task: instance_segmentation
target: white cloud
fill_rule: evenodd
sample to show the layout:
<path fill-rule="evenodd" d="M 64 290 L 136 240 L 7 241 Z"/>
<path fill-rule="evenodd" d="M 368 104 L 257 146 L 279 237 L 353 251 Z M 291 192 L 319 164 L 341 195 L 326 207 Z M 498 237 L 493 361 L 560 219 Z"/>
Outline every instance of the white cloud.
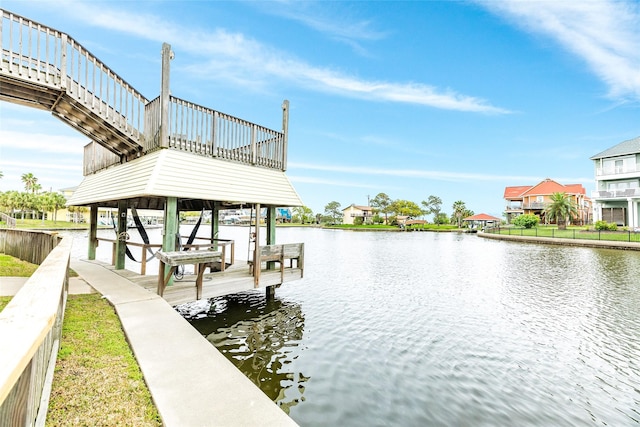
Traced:
<path fill-rule="evenodd" d="M 82 158 L 83 152 L 83 147 L 90 141 L 84 137 L 57 135 L 51 135 L 40 133 L 27 133 L 25 132 L 0 129 L 0 147 L 17 148 L 21 150 L 32 150 L 41 153 L 43 152 L 61 154 L 71 154 Z"/>
<path fill-rule="evenodd" d="M 170 41 L 175 50 L 186 52 L 197 58 L 197 64 L 184 67 L 200 76 L 218 80 L 223 76 L 235 82 L 248 82 L 268 84 L 275 78 L 282 82 L 293 83 L 313 90 L 369 100 L 421 105 L 448 110 L 496 114 L 502 114 L 510 112 L 492 105 L 482 99 L 457 93 L 452 90 L 444 90 L 422 83 L 387 82 L 361 78 L 325 67 L 314 66 L 242 34 L 229 32 L 220 28 L 213 30 L 199 29 L 165 20 L 157 16 L 137 12 L 132 14 L 122 9 L 109 9 L 102 5 L 98 8 L 89 3 L 79 2 L 68 10 L 91 25 L 122 32 L 158 42 Z"/>
<path fill-rule="evenodd" d="M 374 24 L 371 20 L 356 18 L 345 3 L 323 2 L 316 2 L 284 1 L 282 2 L 257 2 L 252 4 L 259 8 L 262 12 L 292 20 L 314 30 L 333 40 L 351 46 L 358 54 L 367 55 L 367 50 L 363 47 L 362 42 L 375 41 L 386 38 L 387 32 L 374 29 Z"/>
<path fill-rule="evenodd" d="M 640 101 L 640 3 L 633 1 L 617 1 L 613 0 L 593 1 L 552 1 L 480 1 L 481 5 L 528 31 L 546 35 L 554 39 L 566 49 L 586 62 L 589 67 L 609 88 L 609 97 L 616 99 Z"/>

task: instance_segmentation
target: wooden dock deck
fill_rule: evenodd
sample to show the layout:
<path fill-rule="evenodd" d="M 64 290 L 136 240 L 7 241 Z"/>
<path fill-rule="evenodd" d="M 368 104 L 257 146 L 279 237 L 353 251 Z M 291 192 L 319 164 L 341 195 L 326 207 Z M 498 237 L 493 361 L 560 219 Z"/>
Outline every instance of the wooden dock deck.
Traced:
<path fill-rule="evenodd" d="M 246 261 L 238 261 L 233 265 L 227 267 L 224 272 L 204 273 L 202 299 L 217 297 L 246 291 L 260 289 L 265 292 L 266 287 L 278 285 L 302 279 L 303 270 L 296 265 L 292 267 L 288 265 L 284 268 L 283 281 L 279 269 L 268 270 L 263 268 L 260 273 L 259 287 L 255 288 L 254 277 L 251 273 L 249 265 Z M 181 281 L 174 279 L 172 284 L 165 288 L 163 298 L 172 306 L 194 301 L 196 300 L 196 275 L 186 273 Z M 106 265 L 106 267 L 123 277 L 155 294 L 157 292 L 158 280 L 158 275 L 144 275 L 128 270 L 115 270 L 113 266 Z"/>

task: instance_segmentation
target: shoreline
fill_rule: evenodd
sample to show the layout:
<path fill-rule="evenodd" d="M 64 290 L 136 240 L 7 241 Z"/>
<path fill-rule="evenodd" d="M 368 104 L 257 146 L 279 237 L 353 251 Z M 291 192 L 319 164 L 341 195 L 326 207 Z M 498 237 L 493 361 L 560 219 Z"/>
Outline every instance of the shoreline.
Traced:
<path fill-rule="evenodd" d="M 480 237 L 498 240 L 523 242 L 528 243 L 567 246 L 585 247 L 611 249 L 622 250 L 631 250 L 640 251 L 640 243 L 615 241 L 578 239 L 542 237 L 493 234 L 481 232 L 476 234 Z"/>

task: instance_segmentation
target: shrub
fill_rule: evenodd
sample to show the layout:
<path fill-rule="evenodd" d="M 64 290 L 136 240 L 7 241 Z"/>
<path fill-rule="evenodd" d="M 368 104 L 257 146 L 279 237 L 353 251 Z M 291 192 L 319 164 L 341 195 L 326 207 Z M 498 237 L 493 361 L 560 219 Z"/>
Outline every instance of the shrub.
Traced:
<path fill-rule="evenodd" d="M 615 223 L 609 223 L 606 221 L 600 220 L 595 222 L 595 229 L 599 231 L 616 231 L 617 229 L 617 224 Z"/>
<path fill-rule="evenodd" d="M 355 217 L 354 220 L 353 224 L 357 226 L 359 226 L 363 225 L 364 221 L 362 217 Z"/>
<path fill-rule="evenodd" d="M 531 214 L 524 214 L 518 216 L 512 220 L 512 224 L 517 226 L 526 228 L 528 229 L 534 227 L 539 223 L 540 219 L 537 215 Z"/>

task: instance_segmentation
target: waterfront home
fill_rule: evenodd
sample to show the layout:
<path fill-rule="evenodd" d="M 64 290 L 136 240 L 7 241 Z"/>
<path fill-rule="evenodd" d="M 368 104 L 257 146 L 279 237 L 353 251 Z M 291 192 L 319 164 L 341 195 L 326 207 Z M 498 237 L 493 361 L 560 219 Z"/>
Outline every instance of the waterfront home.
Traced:
<path fill-rule="evenodd" d="M 531 186 L 516 186 L 506 187 L 504 193 L 504 198 L 507 203 L 505 212 L 508 223 L 511 223 L 512 219 L 523 214 L 531 214 L 538 215 L 541 219 L 541 223 L 548 223 L 544 209 L 549 205 L 551 195 L 555 193 L 564 193 L 570 196 L 578 209 L 578 216 L 574 219 L 574 223 L 581 224 L 586 224 L 590 223 L 591 217 L 591 200 L 586 194 L 585 188 L 580 184 L 564 185 L 548 178 L 535 185 Z"/>
<path fill-rule="evenodd" d="M 363 224 L 371 223 L 373 216 L 373 208 L 369 206 L 363 206 L 352 204 L 342 210 L 343 214 L 343 224 L 354 224 L 356 221 L 356 219 L 360 219 Z"/>
<path fill-rule="evenodd" d="M 591 194 L 594 202 L 593 211 L 594 220 L 603 220 L 633 229 L 640 229 L 640 136 L 629 140 L 624 141 L 589 158 L 594 161 L 595 171 L 596 190 Z"/>

